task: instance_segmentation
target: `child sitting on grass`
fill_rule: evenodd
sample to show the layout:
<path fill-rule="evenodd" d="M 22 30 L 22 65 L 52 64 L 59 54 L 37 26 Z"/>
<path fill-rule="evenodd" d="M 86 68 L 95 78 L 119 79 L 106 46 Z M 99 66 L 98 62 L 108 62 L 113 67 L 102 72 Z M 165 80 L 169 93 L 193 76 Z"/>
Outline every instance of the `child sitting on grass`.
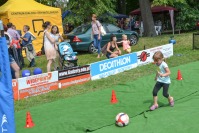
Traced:
<path fill-rule="evenodd" d="M 130 41 L 127 39 L 127 35 L 123 34 L 122 37 L 122 41 L 116 43 L 122 43 L 123 47 L 123 50 L 128 53 L 131 53 Z"/>

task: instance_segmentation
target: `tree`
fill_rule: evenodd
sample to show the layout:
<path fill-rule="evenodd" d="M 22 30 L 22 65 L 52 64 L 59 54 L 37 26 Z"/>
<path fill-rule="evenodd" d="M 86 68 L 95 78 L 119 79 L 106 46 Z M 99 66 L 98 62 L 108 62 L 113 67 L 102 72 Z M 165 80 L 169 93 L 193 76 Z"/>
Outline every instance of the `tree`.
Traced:
<path fill-rule="evenodd" d="M 198 21 L 199 19 L 199 6 L 198 4 L 199 0 L 188 0 L 184 3 L 176 3 L 175 6 L 180 12 L 178 14 L 180 15 L 177 15 L 176 20 L 176 27 L 178 28 L 186 31 L 187 30 L 191 30 L 195 29 L 197 19 Z"/>
<path fill-rule="evenodd" d="M 104 21 L 113 21 L 114 19 L 108 15 L 107 14 L 111 13 L 115 13 L 115 6 L 116 0 L 77 0 L 70 0 L 65 10 L 70 10 L 72 13 L 64 20 L 70 23 L 77 24 L 75 25 L 81 24 L 85 22 L 90 22 L 91 20 L 91 15 L 94 14 L 95 14 Z M 104 18 L 106 18 L 106 19 L 102 19 Z"/>
<path fill-rule="evenodd" d="M 126 0 L 117 0 L 118 10 L 119 8 L 118 13 L 125 14 L 126 14 L 126 3 L 127 5 Z"/>
<path fill-rule="evenodd" d="M 183 3 L 187 0 L 153 0 L 153 4 L 156 5 L 174 5 L 176 3 Z M 194 0 L 190 0 L 192 1 Z"/>
<path fill-rule="evenodd" d="M 144 30 L 144 35 L 147 36 L 156 36 L 154 25 L 153 17 L 152 14 L 151 10 L 151 6 L 150 2 L 153 2 L 153 5 L 173 5 L 177 3 L 183 3 L 187 0 L 139 0 L 140 10 L 141 8 L 141 14 L 143 22 Z M 191 0 L 194 1 L 199 1 L 197 0 Z"/>
<path fill-rule="evenodd" d="M 77 25 L 87 22 L 90 22 L 91 20 L 91 16 L 92 14 L 96 14 L 102 21 L 107 22 L 113 22 L 116 20 L 107 14 L 115 13 L 115 5 L 117 1 L 118 0 L 69 0 L 69 2 L 67 3 L 62 3 L 63 6 L 64 4 L 67 5 L 63 7 L 57 6 L 56 5 L 56 1 L 61 1 L 59 0 L 36 0 L 36 1 L 41 3 L 47 5 L 58 7 L 62 9 L 62 11 L 70 10 L 71 12 L 64 20 L 64 22 L 71 23 Z M 59 3 L 60 5 L 60 2 Z"/>
<path fill-rule="evenodd" d="M 138 8 L 139 6 L 139 0 L 117 0 L 117 7 L 116 5 L 117 8 L 116 9 L 117 13 L 123 14 L 127 14 L 127 15 L 134 9 Z"/>
<path fill-rule="evenodd" d="M 146 36 L 151 37 L 156 36 L 156 32 L 155 31 L 153 18 L 151 10 L 151 5 L 149 1 L 150 0 L 139 0 L 139 3 L 141 11 L 141 16 L 143 21 L 144 31 L 144 36 Z"/>

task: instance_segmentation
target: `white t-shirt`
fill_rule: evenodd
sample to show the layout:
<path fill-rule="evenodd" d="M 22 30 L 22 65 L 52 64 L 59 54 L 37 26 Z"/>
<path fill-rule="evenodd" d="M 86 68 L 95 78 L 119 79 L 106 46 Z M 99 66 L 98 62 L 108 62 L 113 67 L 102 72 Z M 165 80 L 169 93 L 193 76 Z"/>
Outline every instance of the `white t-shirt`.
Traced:
<path fill-rule="evenodd" d="M 171 83 L 170 77 L 169 76 L 163 77 L 158 76 L 157 79 L 158 82 L 169 84 Z M 165 74 L 166 73 L 165 68 L 168 68 L 168 65 L 163 61 L 159 67 L 158 65 L 160 73 Z"/>
<path fill-rule="evenodd" d="M 99 29 L 101 25 L 102 24 L 98 21 L 95 22 L 97 23 L 91 22 L 93 33 L 95 35 L 99 34 Z"/>

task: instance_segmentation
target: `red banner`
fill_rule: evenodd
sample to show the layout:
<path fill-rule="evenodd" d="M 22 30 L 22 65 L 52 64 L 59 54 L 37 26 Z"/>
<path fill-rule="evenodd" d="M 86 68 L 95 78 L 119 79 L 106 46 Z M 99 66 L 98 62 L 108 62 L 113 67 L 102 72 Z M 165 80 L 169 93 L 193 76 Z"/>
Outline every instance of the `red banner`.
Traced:
<path fill-rule="evenodd" d="M 72 85 L 76 84 L 80 84 L 90 81 L 90 74 L 85 74 L 87 75 L 83 75 L 75 77 L 64 79 L 59 81 L 59 88 L 65 88 Z"/>
<path fill-rule="evenodd" d="M 52 82 L 54 83 L 42 84 L 44 85 L 35 86 L 19 90 L 19 99 L 27 98 L 32 96 L 36 96 L 42 94 L 47 93 L 51 91 L 59 89 L 58 88 L 58 82 Z"/>

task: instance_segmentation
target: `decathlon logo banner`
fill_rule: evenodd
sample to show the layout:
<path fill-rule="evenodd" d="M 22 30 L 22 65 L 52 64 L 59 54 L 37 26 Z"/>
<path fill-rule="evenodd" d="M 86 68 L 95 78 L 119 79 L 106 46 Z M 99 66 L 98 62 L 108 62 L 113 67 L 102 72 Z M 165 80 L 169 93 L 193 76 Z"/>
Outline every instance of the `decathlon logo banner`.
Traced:
<path fill-rule="evenodd" d="M 124 71 L 127 70 L 137 67 L 137 54 L 135 53 L 130 53 L 132 54 L 127 54 L 122 56 L 116 57 L 118 58 L 113 58 L 105 60 L 99 62 L 93 63 L 90 65 L 91 71 L 91 79 L 94 80 L 108 77 L 108 76 L 116 74 Z"/>
<path fill-rule="evenodd" d="M 137 52 L 138 66 L 145 65 L 150 63 L 154 61 L 153 60 L 152 58 L 155 52 L 157 51 L 161 51 L 163 54 L 165 59 L 166 58 L 173 56 L 173 44 L 167 44 L 165 45 L 164 45 L 156 47 L 149 49 L 148 49 L 141 51 Z"/>

